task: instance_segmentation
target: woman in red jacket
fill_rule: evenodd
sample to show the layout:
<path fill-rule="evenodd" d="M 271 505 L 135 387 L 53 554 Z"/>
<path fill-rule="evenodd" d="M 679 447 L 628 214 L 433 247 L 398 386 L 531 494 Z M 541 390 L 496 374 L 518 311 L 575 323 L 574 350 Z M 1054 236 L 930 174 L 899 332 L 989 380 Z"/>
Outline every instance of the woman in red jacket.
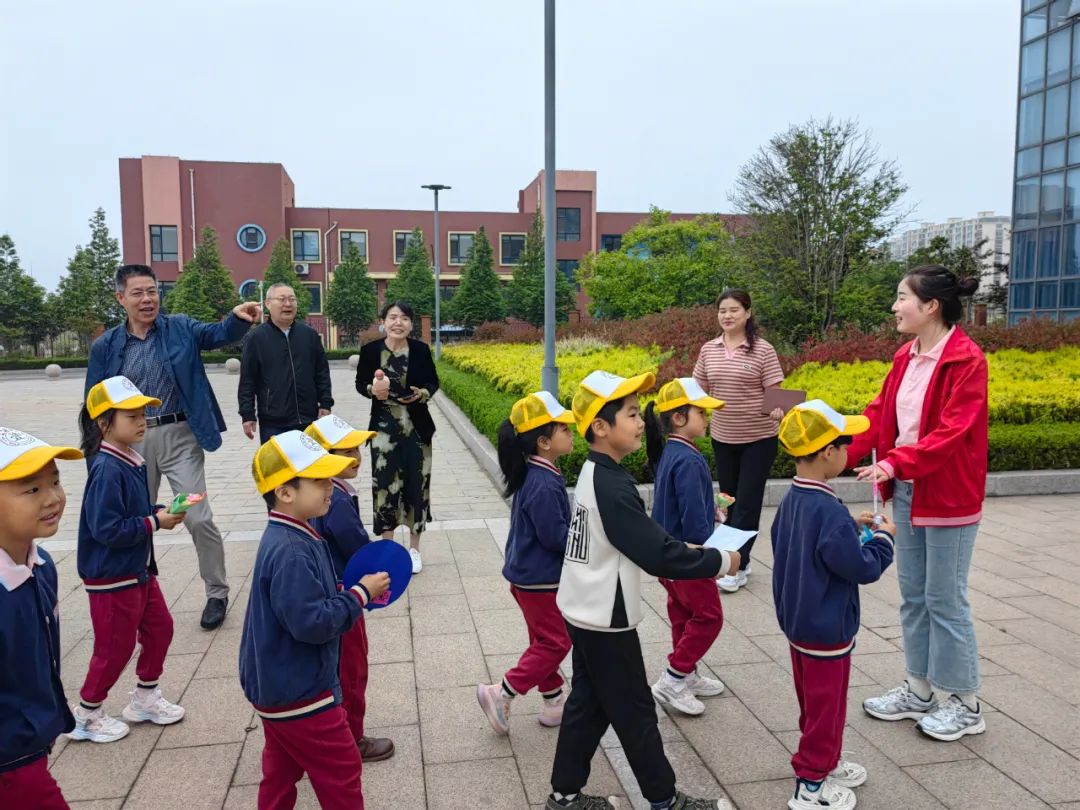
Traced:
<path fill-rule="evenodd" d="M 967 594 L 967 580 L 985 492 L 988 445 L 987 362 L 981 349 L 957 326 L 963 315 L 961 297 L 973 294 L 978 285 L 975 279 L 960 280 L 943 266 L 929 265 L 911 269 L 899 284 L 893 308 L 899 332 L 915 337 L 897 352 L 880 393 L 864 412 L 871 422 L 871 431 L 855 438 L 848 455 L 855 461 L 877 448 L 877 467 L 856 467 L 860 479 L 876 481 L 893 501 L 897 571 L 902 599 L 900 610 L 908 680 L 884 695 L 864 700 L 864 711 L 881 720 L 916 719 L 919 730 L 935 739 L 951 741 L 986 730 L 977 695 L 980 679 L 976 637 Z M 936 702 L 934 689 L 944 694 Z"/>

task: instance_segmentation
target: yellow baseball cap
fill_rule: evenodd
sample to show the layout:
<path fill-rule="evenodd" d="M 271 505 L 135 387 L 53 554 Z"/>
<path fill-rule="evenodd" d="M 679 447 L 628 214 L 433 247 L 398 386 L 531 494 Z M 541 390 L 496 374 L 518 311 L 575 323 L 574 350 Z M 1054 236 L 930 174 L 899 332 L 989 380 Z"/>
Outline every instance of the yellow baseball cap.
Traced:
<path fill-rule="evenodd" d="M 649 372 L 628 378 L 623 378 L 605 371 L 598 370 L 591 373 L 580 383 L 572 401 L 572 410 L 579 434 L 584 437 L 599 411 L 607 403 L 652 387 L 655 382 L 655 373 Z"/>
<path fill-rule="evenodd" d="M 550 423 L 575 424 L 574 415 L 566 409 L 548 391 L 538 391 L 516 401 L 511 408 L 510 421 L 517 433 L 521 434 Z"/>
<path fill-rule="evenodd" d="M 376 435 L 376 431 L 364 431 L 356 429 L 336 415 L 330 414 L 315 421 L 306 428 L 304 433 L 312 438 L 327 450 L 344 449 L 351 449 L 361 446 Z"/>
<path fill-rule="evenodd" d="M 75 460 L 83 458 L 84 454 L 81 450 L 72 447 L 52 446 L 29 434 L 12 428 L 0 427 L 0 481 L 18 480 L 35 474 L 54 459 Z"/>
<path fill-rule="evenodd" d="M 689 405 L 706 409 L 720 409 L 725 407 L 725 402 L 708 395 L 694 379 L 688 377 L 671 380 L 660 388 L 656 401 L 656 409 L 660 412 L 665 412 L 673 410 L 684 405 Z"/>
<path fill-rule="evenodd" d="M 336 476 L 357 462 L 353 459 L 328 453 L 317 441 L 299 430 L 293 430 L 273 437 L 259 448 L 252 462 L 252 473 L 260 494 L 265 494 L 295 478 L 328 479 Z"/>
<path fill-rule="evenodd" d="M 162 404 L 160 400 L 144 395 L 131 380 L 124 376 L 116 376 L 104 380 L 91 388 L 87 396 L 87 408 L 91 418 L 95 419 L 103 413 L 110 409 L 133 410 L 147 406 L 158 406 Z"/>
<path fill-rule="evenodd" d="M 853 436 L 866 432 L 870 426 L 869 418 L 861 415 L 846 416 L 839 413 L 820 399 L 799 403 L 787 413 L 781 422 L 779 429 L 779 442 L 790 455 L 797 457 L 805 456 L 819 451 L 840 436 Z"/>

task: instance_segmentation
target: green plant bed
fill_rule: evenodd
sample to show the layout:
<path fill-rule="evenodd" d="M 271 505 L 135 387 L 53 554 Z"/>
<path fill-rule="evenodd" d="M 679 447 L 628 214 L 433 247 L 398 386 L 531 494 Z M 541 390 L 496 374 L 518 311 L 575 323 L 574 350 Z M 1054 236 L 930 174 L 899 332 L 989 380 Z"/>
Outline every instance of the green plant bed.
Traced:
<path fill-rule="evenodd" d="M 54 363 L 64 368 L 85 368 L 87 364 L 87 357 L 53 357 L 51 358 L 18 358 L 0 359 L 0 370 L 31 370 L 42 369 Z"/>
<path fill-rule="evenodd" d="M 1080 468 L 1080 423 L 1038 423 L 1029 425 L 995 424 L 990 426 L 989 470 L 993 472 Z M 482 376 L 461 370 L 444 361 L 438 367 L 442 390 L 463 412 L 480 432 L 495 445 L 499 423 L 508 417 L 512 405 L 519 396 L 498 390 Z M 560 460 L 560 466 L 569 485 L 575 485 L 579 471 L 587 456 L 588 445 L 574 432 L 574 450 Z M 653 480 L 642 449 L 625 458 L 622 463 L 640 483 L 649 483 Z M 771 478 L 790 478 L 794 473 L 794 460 L 781 451 L 769 472 Z M 705 439 L 696 442 L 713 469 L 713 460 L 711 442 Z"/>

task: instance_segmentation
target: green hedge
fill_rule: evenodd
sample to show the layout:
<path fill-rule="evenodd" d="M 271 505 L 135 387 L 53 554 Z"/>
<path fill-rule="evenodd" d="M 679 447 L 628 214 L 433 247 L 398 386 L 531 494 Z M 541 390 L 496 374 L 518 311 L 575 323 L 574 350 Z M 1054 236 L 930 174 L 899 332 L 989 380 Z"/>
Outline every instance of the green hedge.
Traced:
<path fill-rule="evenodd" d="M 55 357 L 53 358 L 20 358 L 0 359 L 0 370 L 33 370 L 42 369 L 51 364 L 55 363 L 66 369 L 79 369 L 87 367 L 87 357 Z M 201 353 L 204 364 L 221 364 L 230 358 L 240 358 L 239 352 L 219 351 L 207 351 Z M 327 350 L 326 355 L 329 360 L 343 360 L 360 351 L 354 347 L 349 349 Z"/>
<path fill-rule="evenodd" d="M 1080 423 L 1041 423 L 1028 425 L 994 424 L 990 426 L 989 470 L 993 472 L 1021 470 L 1080 468 Z M 442 389 L 458 406 L 482 434 L 495 444 L 498 425 L 509 415 L 510 409 L 517 396 L 496 390 L 485 378 L 442 362 L 438 369 Z M 560 460 L 560 466 L 569 484 L 573 485 L 588 452 L 587 444 L 574 432 L 574 450 Z M 652 477 L 646 463 L 644 450 L 638 450 L 622 462 L 640 484 L 651 482 Z M 769 475 L 774 478 L 790 478 L 794 473 L 793 459 L 780 451 Z M 699 446 L 713 468 L 711 441 L 698 440 Z"/>

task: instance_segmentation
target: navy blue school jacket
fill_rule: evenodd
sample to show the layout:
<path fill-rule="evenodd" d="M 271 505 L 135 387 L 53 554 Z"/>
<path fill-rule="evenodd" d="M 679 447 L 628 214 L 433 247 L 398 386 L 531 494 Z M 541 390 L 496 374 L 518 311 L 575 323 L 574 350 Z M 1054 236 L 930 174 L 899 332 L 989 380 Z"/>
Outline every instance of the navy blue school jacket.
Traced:
<path fill-rule="evenodd" d="M 150 574 L 157 574 L 153 548 L 153 535 L 158 526 L 154 506 L 150 500 L 145 462 L 137 453 L 127 453 L 103 442 L 100 450 L 91 461 L 89 475 L 84 492 L 78 535 L 77 568 L 87 592 L 106 592 L 124 589 L 146 582 Z"/>
<path fill-rule="evenodd" d="M 559 583 L 565 553 L 570 517 L 570 510 L 565 481 L 558 468 L 541 457 L 534 456 L 529 459 L 524 485 L 513 495 L 509 533 L 505 547 L 503 577 L 517 587 L 538 590 L 556 590 Z"/>
<path fill-rule="evenodd" d="M 329 510 L 326 515 L 310 520 L 311 526 L 327 543 L 336 578 L 340 581 L 349 559 L 363 546 L 371 541 L 360 517 L 356 495 L 352 493 L 337 479 L 333 479 L 333 488 Z"/>
<path fill-rule="evenodd" d="M 31 576 L 12 567 L 10 557 L 0 562 L 5 570 L 0 575 L 0 772 L 9 771 L 28 764 L 47 754 L 58 735 L 74 729 L 74 720 L 65 697 L 60 677 L 60 643 L 56 568 L 50 554 L 36 547 L 31 553 Z"/>
<path fill-rule="evenodd" d="M 655 475 L 652 517 L 672 536 L 690 543 L 700 544 L 709 538 L 715 527 L 715 504 L 713 497 L 711 472 L 704 456 L 691 442 L 677 435 L 670 435 L 665 444 Z"/>
<path fill-rule="evenodd" d="M 253 583 L 243 626 L 239 660 L 240 681 L 245 695 L 260 716 L 269 720 L 288 720 L 313 715 L 341 702 L 339 674 L 339 637 L 353 627 L 369 597 L 362 585 L 339 592 L 327 544 L 308 524 L 272 510 L 258 550 L 253 572 Z"/>
<path fill-rule="evenodd" d="M 795 649 L 811 656 L 824 658 L 844 656 L 852 650 L 860 619 L 859 585 L 877 581 L 893 559 L 893 537 L 887 532 L 878 529 L 867 543 L 861 544 L 858 526 L 844 505 L 826 483 L 796 477 L 781 502 L 771 530 L 774 559 L 773 590 L 776 613 L 780 627 Z"/>

